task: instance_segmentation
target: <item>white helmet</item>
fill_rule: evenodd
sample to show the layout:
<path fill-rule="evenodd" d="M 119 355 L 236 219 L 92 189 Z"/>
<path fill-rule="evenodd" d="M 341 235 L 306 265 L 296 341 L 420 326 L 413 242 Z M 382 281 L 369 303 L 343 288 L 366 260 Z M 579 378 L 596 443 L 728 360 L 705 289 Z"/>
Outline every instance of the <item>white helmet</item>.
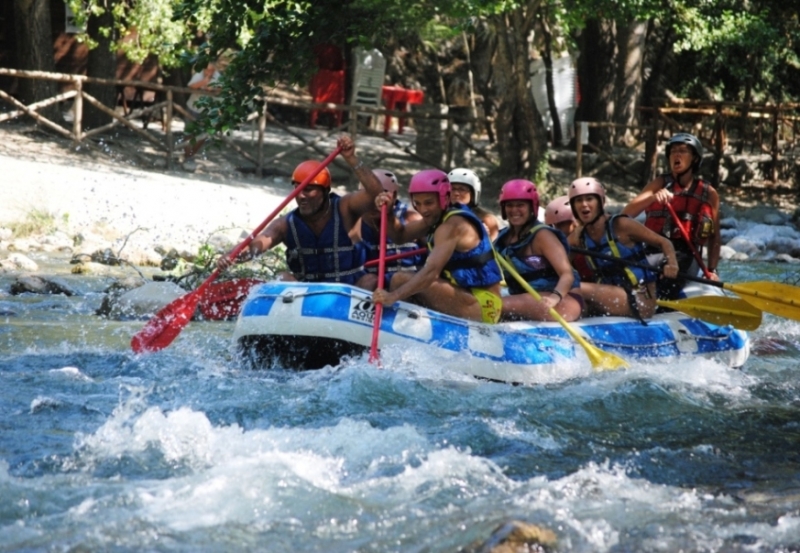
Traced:
<path fill-rule="evenodd" d="M 471 187 L 473 191 L 472 200 L 470 207 L 474 207 L 479 204 L 481 192 L 481 183 L 480 179 L 474 171 L 466 168 L 456 168 L 448 173 L 448 179 L 451 184 L 465 184 Z"/>

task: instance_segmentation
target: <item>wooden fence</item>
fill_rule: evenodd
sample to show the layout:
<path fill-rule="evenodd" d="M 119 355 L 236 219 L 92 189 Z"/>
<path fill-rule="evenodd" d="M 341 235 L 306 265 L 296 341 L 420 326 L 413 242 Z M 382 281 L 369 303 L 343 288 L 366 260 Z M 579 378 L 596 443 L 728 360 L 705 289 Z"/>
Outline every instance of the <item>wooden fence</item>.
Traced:
<path fill-rule="evenodd" d="M 707 150 L 715 155 L 710 177 L 719 184 L 723 155 L 760 154 L 769 155 L 770 161 L 766 177 L 773 185 L 781 180 L 794 180 L 794 162 L 800 158 L 800 103 L 763 104 L 672 99 L 659 101 L 658 107 L 640 108 L 644 125 L 623 125 L 601 122 L 576 122 L 576 177 L 582 176 L 582 161 L 584 149 L 589 149 L 604 159 L 606 165 L 613 165 L 626 176 L 643 184 L 650 181 L 656 174 L 659 154 L 663 153 L 663 143 L 676 132 L 690 132 L 699 138 Z M 589 128 L 608 128 L 633 130 L 645 147 L 644 166 L 641 174 L 634 172 L 610 152 L 589 141 Z"/>
<path fill-rule="evenodd" d="M 173 131 L 173 119 L 176 113 L 185 121 L 194 121 L 194 116 L 175 100 L 175 95 L 198 93 L 216 95 L 217 91 L 206 89 L 199 90 L 140 81 L 95 78 L 79 75 L 0 68 L 0 74 L 19 78 L 51 80 L 71 89 L 28 106 L 0 89 L 0 98 L 12 105 L 14 110 L 0 114 L 0 122 L 8 121 L 24 115 L 32 118 L 39 124 L 78 143 L 123 125 L 165 153 L 167 168 L 171 169 L 175 152 L 188 145 L 192 138 L 198 140 L 206 136 L 188 137 L 176 143 Z M 251 154 L 225 135 L 219 134 L 214 136 L 254 165 L 257 174 L 261 174 L 264 166 L 299 149 L 310 148 L 325 156 L 329 153 L 316 144 L 338 131 L 347 130 L 353 137 L 366 127 L 358 121 L 359 115 L 371 117 L 383 116 L 410 119 L 453 119 L 447 114 L 419 111 L 388 110 L 369 106 L 306 102 L 265 95 L 259 109 L 249 114 L 245 122 L 257 122 L 256 154 Z M 267 111 L 267 105 L 280 105 L 309 110 L 337 110 L 349 114 L 347 123 L 311 140 L 279 121 Z M 139 91 L 154 90 L 161 99 L 146 107 L 141 107 L 122 114 L 106 106 L 85 91 L 85 87 L 88 83 L 117 87 L 132 87 Z M 299 139 L 302 145 L 264 159 L 264 131 L 268 121 Z M 69 100 L 73 101 L 73 119 L 70 127 L 41 115 L 40 109 Z M 84 130 L 83 119 L 84 101 L 111 117 L 111 123 L 89 130 Z M 162 114 L 163 137 L 133 122 L 156 113 Z M 387 133 L 383 138 L 423 163 L 435 166 L 440 164 L 426 159 L 394 139 Z M 453 131 L 450 135 L 465 143 L 480 156 L 490 159 L 486 152 L 472 143 L 471 139 Z"/>

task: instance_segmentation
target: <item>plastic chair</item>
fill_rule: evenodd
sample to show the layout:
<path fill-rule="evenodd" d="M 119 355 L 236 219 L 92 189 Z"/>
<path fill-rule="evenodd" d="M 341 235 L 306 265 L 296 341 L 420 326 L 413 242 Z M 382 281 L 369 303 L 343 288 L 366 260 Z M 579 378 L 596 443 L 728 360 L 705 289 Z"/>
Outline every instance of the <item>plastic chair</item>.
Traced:
<path fill-rule="evenodd" d="M 353 81 L 352 94 L 350 104 L 357 105 L 372 106 L 378 108 L 382 107 L 382 89 L 386 65 L 385 56 L 377 49 L 366 50 L 357 47 L 354 52 Z"/>
<path fill-rule="evenodd" d="M 326 70 L 323 69 L 318 71 L 312 78 L 309 88 L 314 103 L 327 103 L 344 104 L 345 100 L 345 70 L 336 71 Z M 342 111 L 338 109 L 312 109 L 310 115 L 310 127 L 314 128 L 320 111 L 323 112 L 331 113 L 336 121 L 336 126 L 341 126 L 342 122 Z"/>
<path fill-rule="evenodd" d="M 326 103 L 345 104 L 345 68 L 344 57 L 340 48 L 332 44 L 318 44 L 313 49 L 319 70 L 312 78 L 309 85 L 309 90 L 314 103 Z M 314 129 L 320 111 L 332 114 L 336 122 L 336 126 L 342 126 L 342 111 L 331 109 L 312 109 L 310 113 L 310 127 Z"/>

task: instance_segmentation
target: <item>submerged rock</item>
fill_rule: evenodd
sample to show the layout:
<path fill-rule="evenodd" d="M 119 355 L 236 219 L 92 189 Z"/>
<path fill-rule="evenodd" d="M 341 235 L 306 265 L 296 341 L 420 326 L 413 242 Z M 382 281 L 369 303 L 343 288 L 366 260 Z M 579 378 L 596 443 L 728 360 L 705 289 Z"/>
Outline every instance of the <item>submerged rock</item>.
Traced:
<path fill-rule="evenodd" d="M 557 543 L 556 534 L 550 530 L 527 522 L 512 520 L 499 525 L 487 540 L 481 543 L 474 543 L 461 550 L 460 553 L 529 553 L 553 551 Z"/>

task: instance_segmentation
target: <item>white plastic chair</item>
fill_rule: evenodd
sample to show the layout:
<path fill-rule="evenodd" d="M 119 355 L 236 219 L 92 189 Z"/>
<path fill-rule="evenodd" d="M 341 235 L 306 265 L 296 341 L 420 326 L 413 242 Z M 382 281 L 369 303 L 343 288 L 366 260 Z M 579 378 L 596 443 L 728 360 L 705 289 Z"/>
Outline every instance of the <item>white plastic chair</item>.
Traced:
<path fill-rule="evenodd" d="M 384 83 L 384 77 L 386 66 L 386 62 L 382 53 L 377 49 L 365 50 L 359 47 L 355 49 L 354 54 L 352 95 L 350 101 L 350 105 L 361 105 L 382 108 L 382 87 Z"/>

